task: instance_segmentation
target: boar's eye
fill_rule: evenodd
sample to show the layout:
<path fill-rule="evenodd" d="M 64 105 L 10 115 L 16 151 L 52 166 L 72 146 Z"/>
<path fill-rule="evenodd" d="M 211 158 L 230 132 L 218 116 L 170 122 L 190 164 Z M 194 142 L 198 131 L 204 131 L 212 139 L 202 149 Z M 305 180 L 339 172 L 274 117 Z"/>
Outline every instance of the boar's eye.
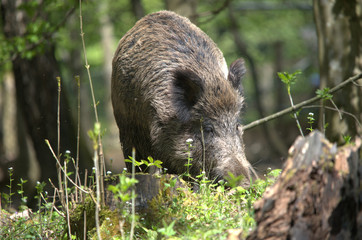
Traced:
<path fill-rule="evenodd" d="M 213 134 L 214 133 L 214 129 L 210 126 L 204 126 L 203 129 L 204 133 L 207 134 Z"/>

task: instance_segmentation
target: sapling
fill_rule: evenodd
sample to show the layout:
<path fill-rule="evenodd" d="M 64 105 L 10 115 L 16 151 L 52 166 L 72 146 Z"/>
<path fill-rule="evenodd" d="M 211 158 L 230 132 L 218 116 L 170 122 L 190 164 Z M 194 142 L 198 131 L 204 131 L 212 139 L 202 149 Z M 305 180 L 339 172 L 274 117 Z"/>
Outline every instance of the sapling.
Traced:
<path fill-rule="evenodd" d="M 24 196 L 24 184 L 28 182 L 27 180 L 22 180 L 24 179 L 20 178 L 20 183 L 16 184 L 20 187 L 20 190 L 17 191 L 18 193 L 21 197 L 21 204 L 20 208 L 22 209 L 26 209 L 27 197 L 28 196 Z"/>
<path fill-rule="evenodd" d="M 301 74 L 301 71 L 297 71 L 291 74 L 290 74 L 287 72 L 282 72 L 284 73 L 278 72 L 278 75 L 282 82 L 286 84 L 287 86 L 287 90 L 290 102 L 292 107 L 294 107 L 294 105 L 291 93 L 291 85 L 296 83 L 297 75 Z M 303 132 L 298 119 L 297 116 L 297 114 L 294 110 L 293 114 L 297 124 L 297 126 L 300 132 L 301 136 L 305 137 L 304 136 Z"/>
<path fill-rule="evenodd" d="M 340 119 L 342 119 L 342 115 L 338 108 L 332 99 L 333 97 L 334 96 L 330 93 L 330 89 L 328 88 L 324 88 L 321 90 L 322 89 L 317 89 L 316 91 L 316 95 L 322 99 L 322 116 L 323 132 L 325 135 L 325 131 L 328 126 L 328 123 L 325 122 L 325 115 L 324 111 L 325 107 L 324 105 L 325 100 L 330 100 L 330 101 L 335 109 L 338 111 Z"/>
<path fill-rule="evenodd" d="M 307 116 L 309 127 L 306 129 L 309 130 L 311 133 L 313 130 L 313 126 L 312 126 L 315 120 L 314 117 L 314 113 L 310 112 L 308 115 L 308 118 Z"/>
<path fill-rule="evenodd" d="M 6 203 L 9 204 L 9 208 L 11 208 L 12 201 L 11 197 L 12 197 L 13 194 L 14 196 L 14 192 L 12 192 L 12 183 L 14 179 L 12 178 L 13 174 L 13 169 L 11 166 L 9 169 L 8 167 L 9 179 L 9 185 L 7 185 L 5 186 L 9 188 L 9 194 L 3 193 L 3 196 Z"/>
<path fill-rule="evenodd" d="M 185 164 L 186 170 L 185 176 L 188 177 L 190 177 L 191 176 L 189 172 L 190 166 L 191 168 L 192 163 L 191 163 L 193 159 L 191 154 L 191 150 L 193 147 L 192 142 L 193 144 L 193 139 L 190 138 L 186 140 L 187 148 L 188 146 L 187 151 L 187 163 Z"/>

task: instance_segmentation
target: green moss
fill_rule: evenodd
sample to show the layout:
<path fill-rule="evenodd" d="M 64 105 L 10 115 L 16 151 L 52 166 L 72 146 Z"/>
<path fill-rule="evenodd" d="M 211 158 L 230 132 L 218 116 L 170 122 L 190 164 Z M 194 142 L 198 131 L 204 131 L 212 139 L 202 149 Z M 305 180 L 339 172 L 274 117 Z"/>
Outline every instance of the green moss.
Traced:
<path fill-rule="evenodd" d="M 84 222 L 86 222 L 86 229 L 87 237 L 93 239 L 97 235 L 96 231 L 95 212 L 95 204 L 92 198 L 89 195 L 85 198 L 84 203 L 77 204 L 74 210 L 71 212 L 70 217 L 71 226 L 72 234 L 77 236 L 77 239 L 84 239 Z M 119 225 L 119 221 L 120 217 L 117 211 L 111 211 L 107 206 L 103 206 L 100 211 L 99 218 L 101 229 L 101 233 L 106 236 L 110 234 L 114 235 L 120 232 Z"/>

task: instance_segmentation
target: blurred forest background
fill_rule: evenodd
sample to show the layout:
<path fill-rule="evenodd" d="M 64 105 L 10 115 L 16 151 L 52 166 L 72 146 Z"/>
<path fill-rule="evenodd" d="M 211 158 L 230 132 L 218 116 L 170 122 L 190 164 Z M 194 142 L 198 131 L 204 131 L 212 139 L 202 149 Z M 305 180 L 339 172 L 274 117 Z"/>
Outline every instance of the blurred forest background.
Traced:
<path fill-rule="evenodd" d="M 123 170 L 122 154 L 110 101 L 110 78 L 112 57 L 120 38 L 145 14 L 164 9 L 173 10 L 189 18 L 211 37 L 223 52 L 228 64 L 240 56 L 246 59 L 248 73 L 243 82 L 247 105 L 242 116 L 242 123 L 246 124 L 290 106 L 286 88 L 277 76 L 277 72 L 287 71 L 292 73 L 300 69 L 302 73 L 291 90 L 295 104 L 314 96 L 317 88 L 332 87 L 361 71 L 361 18 L 362 4 L 360 0 L 313 1 L 309 0 L 265 0 L 259 1 L 231 0 L 104 0 L 100 1 L 88 0 L 82 2 L 83 31 L 100 121 L 103 132 L 103 147 L 108 170 L 119 172 Z M 28 189 L 32 189 L 36 181 L 48 181 L 49 177 L 56 183 L 56 162 L 44 140 L 48 139 L 53 148 L 57 152 L 58 133 L 57 123 L 58 89 L 57 76 L 61 79 L 60 145 L 59 154 L 63 154 L 70 149 L 72 158 L 76 158 L 77 114 L 78 87 L 74 76 L 80 76 L 81 117 L 80 122 L 81 133 L 79 157 L 80 172 L 92 168 L 92 143 L 86 132 L 94 127 L 95 118 L 82 45 L 79 15 L 79 2 L 74 0 L 0 0 L 1 5 L 0 34 L 0 174 L 1 192 L 9 181 L 8 168 L 13 167 L 15 181 L 21 177 L 29 180 Z M 290 146 L 299 134 L 295 121 L 289 114 L 246 131 L 245 135 L 246 155 L 260 174 L 268 167 L 280 168 Z M 361 134 L 361 86 L 360 80 L 336 93 L 333 99 L 339 109 L 351 113 L 354 117 L 344 114 L 341 121 L 336 111 L 326 111 L 327 135 L 331 140 L 343 144 L 343 136 Z M 307 118 L 309 112 L 313 112 L 315 120 L 312 128 L 318 128 L 320 106 L 302 109 L 298 114 L 305 135 L 309 126 Z"/>

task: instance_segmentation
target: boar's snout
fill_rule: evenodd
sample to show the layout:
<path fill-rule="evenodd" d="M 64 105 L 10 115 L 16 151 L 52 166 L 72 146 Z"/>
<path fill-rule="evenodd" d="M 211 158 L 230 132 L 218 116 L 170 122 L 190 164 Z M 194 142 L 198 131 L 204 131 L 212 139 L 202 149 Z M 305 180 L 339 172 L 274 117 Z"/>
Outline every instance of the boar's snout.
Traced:
<path fill-rule="evenodd" d="M 238 126 L 235 131 L 231 130 L 226 133 L 218 135 L 220 136 L 213 139 L 206 148 L 206 155 L 209 159 L 211 164 L 210 172 L 208 177 L 216 182 L 223 179 L 227 181 L 229 177 L 233 176 L 237 177 L 239 176 L 243 176 L 240 181 L 238 185 L 245 186 L 249 186 L 252 177 L 258 178 L 256 173 L 252 166 L 247 159 L 245 155 L 245 149 L 242 136 L 243 136 L 242 126 Z"/>
<path fill-rule="evenodd" d="M 226 180 L 226 181 L 232 176 L 242 176 L 244 177 L 240 179 L 239 185 L 244 186 L 249 186 L 252 176 L 257 177 L 256 173 L 251 165 L 246 159 L 244 155 L 240 153 L 235 156 L 228 157 L 224 157 L 224 159 L 220 161 L 220 160 L 217 161 L 221 164 L 220 166 L 216 166 L 212 171 L 211 169 L 210 176 L 209 174 L 210 179 L 215 179 L 215 183 L 221 180 Z"/>

